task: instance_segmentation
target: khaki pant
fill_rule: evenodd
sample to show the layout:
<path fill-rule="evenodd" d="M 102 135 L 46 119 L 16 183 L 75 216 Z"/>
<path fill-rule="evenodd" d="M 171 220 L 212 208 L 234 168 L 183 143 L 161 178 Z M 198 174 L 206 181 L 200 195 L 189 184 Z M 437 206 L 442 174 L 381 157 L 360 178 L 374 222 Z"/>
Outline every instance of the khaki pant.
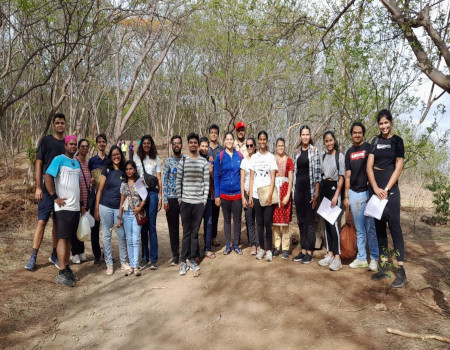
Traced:
<path fill-rule="evenodd" d="M 285 226 L 273 225 L 273 232 L 274 248 L 275 246 L 279 251 L 281 246 L 283 248 L 280 250 L 284 250 L 288 251 L 290 247 L 290 237 L 289 226 Z"/>

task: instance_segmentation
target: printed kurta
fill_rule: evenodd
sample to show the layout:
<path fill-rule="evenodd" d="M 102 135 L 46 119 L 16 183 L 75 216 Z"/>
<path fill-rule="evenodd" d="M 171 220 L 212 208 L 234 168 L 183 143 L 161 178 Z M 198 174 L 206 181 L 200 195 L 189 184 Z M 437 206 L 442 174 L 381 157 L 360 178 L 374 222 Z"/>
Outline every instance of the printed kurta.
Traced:
<path fill-rule="evenodd" d="M 279 205 L 274 205 L 273 220 L 273 225 L 284 226 L 288 226 L 292 216 L 291 214 L 291 210 L 292 196 L 286 205 L 282 205 L 283 200 L 287 194 L 288 189 L 289 185 L 288 175 L 289 171 L 294 171 L 294 164 L 291 158 L 289 156 L 283 160 L 276 157 L 278 171 L 275 178 L 275 185 L 278 191 L 280 197 L 280 201 Z"/>

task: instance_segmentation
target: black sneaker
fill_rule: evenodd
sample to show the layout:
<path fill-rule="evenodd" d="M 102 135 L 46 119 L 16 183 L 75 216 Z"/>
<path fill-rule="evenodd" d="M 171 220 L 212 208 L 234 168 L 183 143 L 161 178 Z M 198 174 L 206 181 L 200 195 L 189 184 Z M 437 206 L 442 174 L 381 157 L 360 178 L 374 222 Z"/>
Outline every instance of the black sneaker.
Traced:
<path fill-rule="evenodd" d="M 308 254 L 306 254 L 301 261 L 302 264 L 308 264 L 312 262 L 313 260 L 313 259 L 312 255 Z"/>
<path fill-rule="evenodd" d="M 303 261 L 302 260 L 305 256 L 305 254 L 301 252 L 299 254 L 292 259 L 292 261 L 297 262 Z"/>
<path fill-rule="evenodd" d="M 69 275 L 68 271 L 66 269 L 64 270 L 60 270 L 55 278 L 55 282 L 62 285 L 70 287 L 72 287 L 75 285 L 75 281 L 73 281 Z"/>
<path fill-rule="evenodd" d="M 179 257 L 173 257 L 170 264 L 172 266 L 174 266 L 178 265 L 179 261 Z"/>
<path fill-rule="evenodd" d="M 143 269 L 146 267 L 149 262 L 148 260 L 144 259 L 140 262 L 139 266 L 142 270 Z"/>
<path fill-rule="evenodd" d="M 97 266 L 101 265 L 101 260 L 99 259 L 95 259 L 94 261 L 94 265 L 98 265 Z"/>
<path fill-rule="evenodd" d="M 154 261 L 150 263 L 150 270 L 156 270 L 158 269 L 158 265 L 156 261 Z"/>
<path fill-rule="evenodd" d="M 387 262 L 381 262 L 379 271 L 374 274 L 372 274 L 371 279 L 376 281 L 379 280 L 390 277 L 389 267 Z"/>
<path fill-rule="evenodd" d="M 69 266 L 66 266 L 66 270 L 68 275 L 71 280 L 75 282 L 78 281 L 78 277 L 75 276 L 75 275 Z"/>
<path fill-rule="evenodd" d="M 391 287 L 396 288 L 400 288 L 404 286 L 408 282 L 406 276 L 405 270 L 402 266 L 400 269 L 399 267 L 396 276 L 396 277 L 391 285 Z"/>
<path fill-rule="evenodd" d="M 273 256 L 275 257 L 281 254 L 280 253 L 280 252 L 276 247 L 273 251 Z"/>

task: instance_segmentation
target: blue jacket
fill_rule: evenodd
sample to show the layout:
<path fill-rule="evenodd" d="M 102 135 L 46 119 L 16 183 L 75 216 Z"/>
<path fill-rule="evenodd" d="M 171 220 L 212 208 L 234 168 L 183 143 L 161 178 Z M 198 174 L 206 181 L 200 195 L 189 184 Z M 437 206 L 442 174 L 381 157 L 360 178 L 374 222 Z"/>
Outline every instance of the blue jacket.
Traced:
<path fill-rule="evenodd" d="M 241 161 L 243 157 L 240 153 L 233 149 L 233 154 L 232 158 L 226 151 L 223 151 L 219 152 L 215 159 L 214 166 L 214 170 L 215 198 L 219 198 L 221 194 L 224 195 L 237 195 L 241 193 L 240 186 L 240 167 Z M 222 152 L 223 152 L 223 157 L 222 162 L 220 159 Z"/>

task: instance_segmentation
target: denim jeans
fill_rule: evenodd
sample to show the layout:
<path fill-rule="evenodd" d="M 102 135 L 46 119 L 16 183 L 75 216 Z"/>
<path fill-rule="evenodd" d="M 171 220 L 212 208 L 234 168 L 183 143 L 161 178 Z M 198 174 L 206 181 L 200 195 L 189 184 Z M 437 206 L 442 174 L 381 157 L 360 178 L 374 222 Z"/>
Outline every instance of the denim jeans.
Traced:
<path fill-rule="evenodd" d="M 133 210 L 123 211 L 123 226 L 125 231 L 129 261 L 132 268 L 138 268 L 139 252 L 139 244 L 140 246 L 139 240 L 140 236 L 141 228 L 138 224 L 135 216 Z"/>
<path fill-rule="evenodd" d="M 216 205 L 215 204 L 213 199 L 208 198 L 207 203 L 205 207 L 203 215 L 204 229 L 204 237 L 205 243 L 204 248 L 205 252 L 211 251 L 212 228 L 212 207 Z"/>
<path fill-rule="evenodd" d="M 107 266 L 113 266 L 112 251 L 112 233 L 109 229 L 114 226 L 117 222 L 117 217 L 119 214 L 119 209 L 114 209 L 101 205 L 99 207 L 99 213 L 102 224 L 102 232 L 103 240 L 104 256 L 105 262 Z M 126 239 L 124 231 L 123 226 L 121 226 L 115 229 L 119 244 L 119 252 L 120 260 L 121 264 L 127 263 L 127 246 Z"/>
<path fill-rule="evenodd" d="M 367 260 L 366 247 L 366 242 L 368 241 L 370 256 L 371 259 L 378 261 L 379 259 L 379 250 L 374 218 L 364 216 L 365 207 L 369 198 L 369 191 L 361 192 L 356 192 L 349 189 L 349 203 L 351 212 L 353 217 L 356 230 L 357 244 L 358 251 L 357 258 L 359 260 Z"/>
<path fill-rule="evenodd" d="M 147 201 L 146 205 L 147 215 L 149 219 L 148 230 L 142 230 L 141 234 L 142 248 L 142 259 L 147 260 L 151 262 L 158 262 L 158 243 L 156 227 L 156 220 L 158 209 L 158 201 L 159 199 L 157 190 L 148 190 L 148 194 Z"/>

